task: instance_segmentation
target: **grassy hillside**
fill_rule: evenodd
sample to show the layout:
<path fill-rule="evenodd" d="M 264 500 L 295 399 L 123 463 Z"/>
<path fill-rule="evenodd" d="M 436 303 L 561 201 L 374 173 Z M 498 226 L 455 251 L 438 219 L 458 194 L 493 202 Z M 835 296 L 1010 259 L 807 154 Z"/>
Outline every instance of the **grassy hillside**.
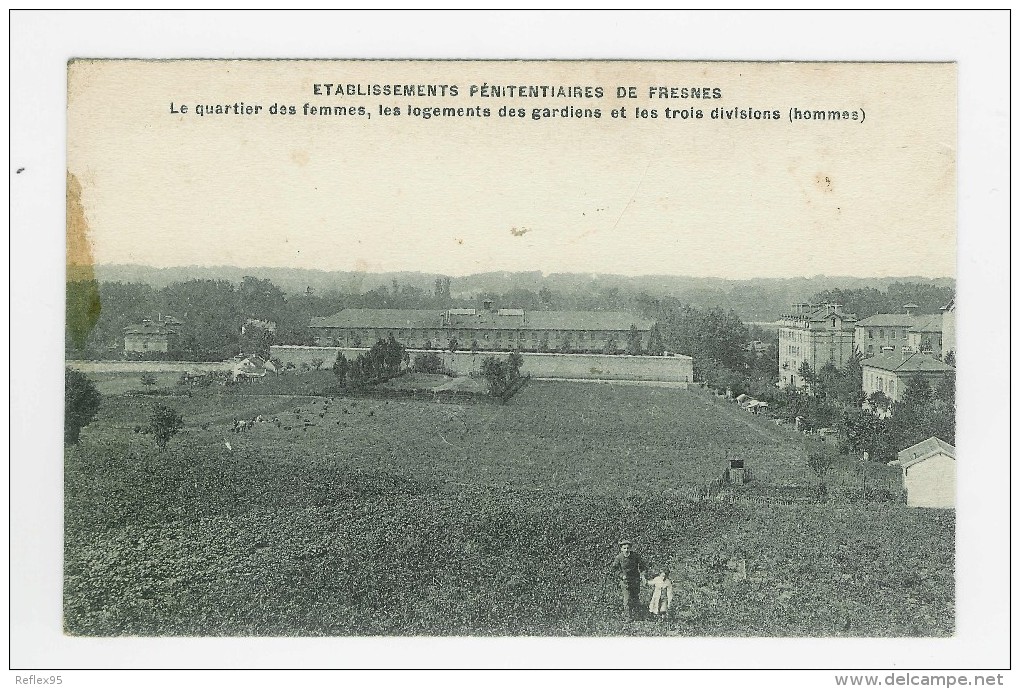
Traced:
<path fill-rule="evenodd" d="M 615 586 L 605 571 L 620 536 L 634 537 L 652 566 L 672 566 L 678 590 L 676 623 L 670 632 L 688 635 L 946 635 L 953 629 L 953 515 L 888 505 L 808 505 L 769 507 L 687 499 L 689 488 L 719 475 L 725 454 L 747 456 L 761 482 L 810 484 L 798 437 L 692 390 L 545 382 L 531 385 L 508 405 L 461 405 L 258 394 L 259 386 L 195 390 L 191 397 L 107 396 L 101 415 L 66 456 L 65 624 L 69 633 L 82 635 L 645 634 L 663 632 L 649 623 L 625 624 L 619 620 Z M 135 426 L 145 425 L 148 403 L 157 399 L 181 410 L 187 426 L 162 454 Z M 232 420 L 261 414 L 270 419 L 244 434 L 228 433 Z M 302 383 L 312 389 L 329 381 L 313 372 Z M 733 568 L 742 560 L 746 578 Z"/>

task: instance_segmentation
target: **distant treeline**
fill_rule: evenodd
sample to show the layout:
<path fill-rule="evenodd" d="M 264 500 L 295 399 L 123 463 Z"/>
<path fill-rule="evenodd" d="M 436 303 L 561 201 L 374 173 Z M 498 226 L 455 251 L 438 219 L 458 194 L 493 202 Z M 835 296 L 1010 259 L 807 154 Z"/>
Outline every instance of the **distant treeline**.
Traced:
<path fill-rule="evenodd" d="M 488 298 L 499 306 L 539 310 L 585 310 L 628 311 L 656 321 L 650 352 L 673 351 L 694 356 L 696 361 L 710 359 L 736 371 L 757 363 L 762 357 L 747 358 L 746 345 L 752 338 L 770 342 L 774 337 L 757 328 L 744 326 L 745 312 L 729 306 L 736 288 L 699 293 L 697 302 L 653 290 L 616 286 L 589 276 L 573 276 L 576 287 L 565 289 L 549 286 L 563 282 L 552 279 L 536 288 L 514 286 L 502 291 L 490 289 L 464 295 L 453 288 L 460 279 L 434 275 L 428 289 L 395 279 L 367 290 L 305 290 L 287 293 L 272 281 L 248 275 L 235 282 L 224 279 L 189 279 L 158 286 L 140 282 L 86 281 L 68 283 L 66 355 L 70 358 L 122 358 L 125 328 L 168 314 L 185 322 L 169 359 L 222 360 L 238 353 L 267 353 L 269 344 L 314 344 L 313 332 L 307 326 L 313 317 L 327 316 L 346 308 L 445 309 L 459 307 L 477 307 Z M 808 301 L 837 300 L 863 318 L 875 308 L 898 312 L 911 300 L 923 311 L 935 312 L 952 297 L 953 287 L 928 283 L 893 283 L 883 292 L 875 288 L 834 288 L 809 296 Z M 249 324 L 242 339 L 241 329 L 251 319 L 276 323 L 275 334 Z M 754 297 L 755 289 L 741 289 L 741 299 Z M 768 359 L 778 360 L 769 349 Z M 789 310 L 787 304 L 774 315 Z"/>
<path fill-rule="evenodd" d="M 940 294 L 951 294 L 956 287 L 954 279 L 917 277 L 873 278 L 818 276 L 807 278 L 758 278 L 742 280 L 665 275 L 625 276 L 606 274 L 544 273 L 532 272 L 493 272 L 446 278 L 450 298 L 457 303 L 475 305 L 480 299 L 507 296 L 509 302 L 500 305 L 536 308 L 591 310 L 630 309 L 642 293 L 658 298 L 671 297 L 696 308 L 708 309 L 715 307 L 734 311 L 743 321 L 774 321 L 794 303 L 813 300 L 828 290 L 891 293 L 891 302 L 882 306 L 899 312 L 904 303 L 898 295 L 911 296 L 923 310 L 934 312 L 945 303 L 924 300 L 925 291 L 938 290 Z M 157 289 L 192 280 L 225 280 L 238 285 L 246 275 L 270 281 L 288 295 L 302 295 L 310 288 L 313 295 L 365 295 L 368 302 L 392 304 L 394 308 L 429 308 L 446 305 L 432 301 L 437 275 L 415 272 L 368 273 L 281 268 L 185 267 L 156 268 L 132 265 L 100 265 L 95 268 L 95 278 L 102 282 L 145 283 Z M 394 282 L 402 292 L 398 305 L 393 297 Z M 868 315 L 869 304 L 863 302 L 859 311 Z"/>
<path fill-rule="evenodd" d="M 938 313 L 954 296 L 956 286 L 927 283 L 892 283 L 883 292 L 873 287 L 852 289 L 831 288 L 815 294 L 810 301 L 814 303 L 831 302 L 842 304 L 845 310 L 856 315 L 860 320 L 880 313 L 904 314 L 904 306 L 912 303 L 919 307 L 917 312 L 923 314 Z"/>

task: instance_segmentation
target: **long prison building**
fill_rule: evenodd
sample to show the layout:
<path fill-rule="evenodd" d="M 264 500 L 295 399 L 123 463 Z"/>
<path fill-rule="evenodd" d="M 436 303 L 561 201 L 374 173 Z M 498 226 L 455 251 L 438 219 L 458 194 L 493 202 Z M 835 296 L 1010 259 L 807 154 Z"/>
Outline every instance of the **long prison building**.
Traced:
<path fill-rule="evenodd" d="M 528 311 L 510 308 L 494 309 L 487 301 L 483 309 L 415 310 L 381 309 L 347 309 L 330 316 L 312 319 L 310 323 L 317 345 L 329 347 L 363 347 L 392 335 L 408 348 L 448 350 L 453 342 L 458 350 L 601 353 L 627 353 L 639 340 L 641 352 L 647 352 L 653 322 L 622 312 L 572 311 Z"/>

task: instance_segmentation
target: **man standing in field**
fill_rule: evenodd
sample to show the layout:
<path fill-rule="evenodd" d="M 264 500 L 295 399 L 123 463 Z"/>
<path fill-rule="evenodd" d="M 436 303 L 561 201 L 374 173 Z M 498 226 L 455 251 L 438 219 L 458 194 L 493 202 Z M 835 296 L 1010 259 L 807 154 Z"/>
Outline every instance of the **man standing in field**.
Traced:
<path fill-rule="evenodd" d="M 619 545 L 620 550 L 610 565 L 610 570 L 618 574 L 622 593 L 624 613 L 627 621 L 633 621 L 640 613 L 641 606 L 639 601 L 640 587 L 641 583 L 645 582 L 645 574 L 647 570 L 647 566 L 643 559 L 637 553 L 632 550 L 633 543 L 628 540 L 620 540 Z"/>

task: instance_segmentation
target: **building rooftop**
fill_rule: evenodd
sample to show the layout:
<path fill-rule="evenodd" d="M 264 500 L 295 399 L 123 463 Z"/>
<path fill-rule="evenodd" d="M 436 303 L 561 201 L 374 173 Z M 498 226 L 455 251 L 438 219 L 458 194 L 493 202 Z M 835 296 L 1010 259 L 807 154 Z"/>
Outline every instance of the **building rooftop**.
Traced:
<path fill-rule="evenodd" d="M 946 372 L 955 370 L 953 366 L 948 365 L 929 354 L 916 352 L 905 354 L 892 352 L 878 355 L 866 359 L 861 363 L 862 367 L 868 366 L 892 372 L 906 373 L 911 372 Z"/>
<path fill-rule="evenodd" d="M 523 329 L 546 330 L 598 330 L 621 331 L 629 330 L 632 325 L 643 331 L 651 330 L 652 321 L 623 312 L 579 311 L 528 311 L 524 316 L 524 324 L 517 313 L 493 314 L 477 314 L 477 322 L 472 322 L 471 315 L 462 312 L 469 310 L 460 309 L 454 315 L 470 316 L 448 326 L 444 324 L 445 311 L 431 310 L 369 309 L 346 309 L 330 316 L 311 319 L 310 328 L 390 328 L 394 329 L 413 328 L 440 329 L 448 327 L 456 329 L 503 329 L 512 330 Z"/>
<path fill-rule="evenodd" d="M 857 322 L 857 327 L 899 327 L 908 328 L 913 326 L 922 317 L 908 314 L 903 313 L 899 314 L 877 314 L 861 320 Z"/>
<path fill-rule="evenodd" d="M 945 454 L 955 460 L 955 447 L 937 437 L 933 436 L 912 446 L 898 452 L 897 459 L 892 463 L 900 466 L 907 467 L 922 461 L 937 454 Z"/>
<path fill-rule="evenodd" d="M 806 320 L 814 322 L 823 322 L 834 315 L 844 321 L 855 321 L 857 320 L 855 315 L 842 310 L 841 305 L 837 304 L 820 304 L 816 305 L 806 304 L 796 304 L 793 306 L 797 309 L 794 313 L 784 314 L 780 317 L 784 319 L 801 320 Z"/>
<path fill-rule="evenodd" d="M 942 315 L 931 315 L 929 316 L 919 316 L 914 324 L 910 329 L 911 332 L 926 333 L 942 333 Z"/>
<path fill-rule="evenodd" d="M 149 335 L 164 335 L 175 331 L 163 325 L 150 322 L 144 322 L 141 324 L 124 328 L 124 334 L 140 335 L 144 334 Z"/>

